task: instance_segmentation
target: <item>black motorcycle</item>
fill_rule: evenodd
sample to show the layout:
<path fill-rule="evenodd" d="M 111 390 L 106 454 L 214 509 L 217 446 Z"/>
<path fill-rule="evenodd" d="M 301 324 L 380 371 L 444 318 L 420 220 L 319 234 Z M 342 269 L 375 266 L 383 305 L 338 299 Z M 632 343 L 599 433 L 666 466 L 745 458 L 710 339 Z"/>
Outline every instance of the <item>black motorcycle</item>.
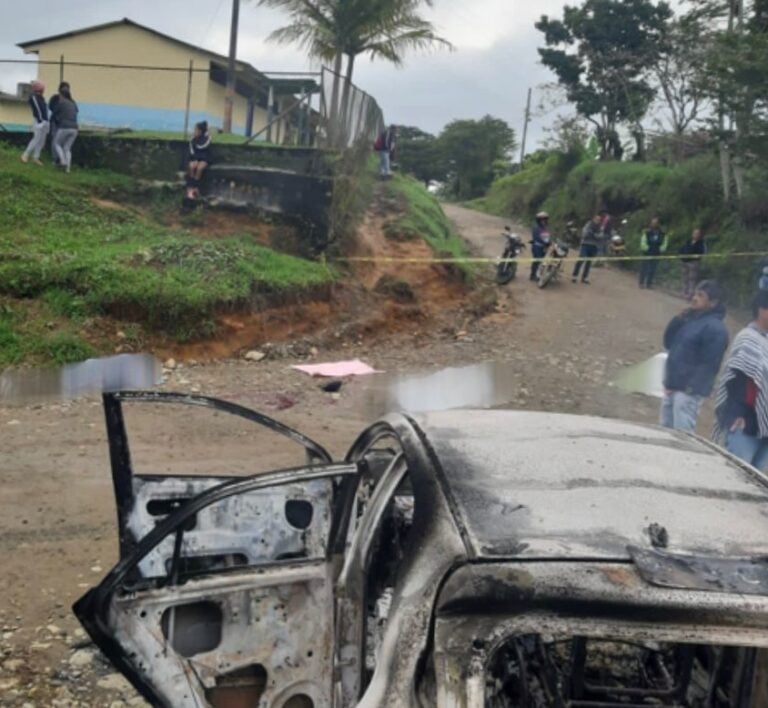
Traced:
<path fill-rule="evenodd" d="M 496 281 L 498 285 L 505 285 L 515 278 L 517 270 L 517 263 L 515 259 L 525 247 L 520 237 L 516 234 L 512 233 L 509 227 L 506 227 L 504 233 L 505 241 L 505 247 L 500 260 L 498 261 L 496 273 Z"/>

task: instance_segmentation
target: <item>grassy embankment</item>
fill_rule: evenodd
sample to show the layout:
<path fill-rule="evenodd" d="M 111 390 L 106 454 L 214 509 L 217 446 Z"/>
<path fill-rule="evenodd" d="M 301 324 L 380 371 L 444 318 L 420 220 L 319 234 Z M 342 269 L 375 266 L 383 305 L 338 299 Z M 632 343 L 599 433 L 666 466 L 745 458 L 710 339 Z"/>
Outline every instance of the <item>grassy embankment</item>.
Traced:
<path fill-rule="evenodd" d="M 640 233 L 653 216 L 659 216 L 671 239 L 668 252 L 674 255 L 696 226 L 704 228 L 710 251 L 716 253 L 768 251 L 768 207 L 762 187 L 765 181 L 760 174 L 750 174 L 746 184 L 751 185 L 738 207 L 723 205 L 717 157 L 713 155 L 702 155 L 677 164 L 622 162 L 596 162 L 579 155 L 554 154 L 538 164 L 530 164 L 519 173 L 501 178 L 494 183 L 485 197 L 468 202 L 468 206 L 496 215 L 531 220 L 538 209 L 549 211 L 556 232 L 561 231 L 567 221 L 573 219 L 581 226 L 596 209 L 607 208 L 616 222 L 625 217 L 628 221 L 625 233 L 628 244 L 628 255 L 639 255 Z M 703 275 L 720 279 L 727 287 L 732 303 L 746 304 L 755 292 L 758 267 L 754 257 L 706 260 Z M 669 261 L 660 264 L 659 272 L 662 279 L 677 282 L 679 278 L 679 264 Z"/>
<path fill-rule="evenodd" d="M 324 285 L 335 278 L 334 272 L 321 264 L 278 253 L 255 243 L 249 233 L 211 239 L 162 225 L 134 208 L 115 208 L 98 197 L 115 200 L 126 194 L 129 202 L 135 185 L 129 177 L 101 171 L 77 170 L 68 176 L 48 167 L 21 164 L 16 151 L 0 145 L 0 365 L 76 361 L 96 353 L 114 351 L 116 330 L 121 330 L 123 341 L 142 341 L 156 333 L 182 340 L 214 335 L 218 312 L 256 307 L 266 297 L 283 292 L 295 293 Z"/>
<path fill-rule="evenodd" d="M 466 242 L 456 233 L 437 199 L 427 191 L 421 182 L 411 177 L 394 173 L 392 180 L 386 183 L 387 192 L 395 199 L 399 206 L 398 213 L 385 227 L 385 234 L 392 238 L 406 240 L 423 238 L 438 257 L 462 258 L 469 256 Z M 472 275 L 475 269 L 471 264 L 459 263 L 458 268 L 466 275 Z"/>

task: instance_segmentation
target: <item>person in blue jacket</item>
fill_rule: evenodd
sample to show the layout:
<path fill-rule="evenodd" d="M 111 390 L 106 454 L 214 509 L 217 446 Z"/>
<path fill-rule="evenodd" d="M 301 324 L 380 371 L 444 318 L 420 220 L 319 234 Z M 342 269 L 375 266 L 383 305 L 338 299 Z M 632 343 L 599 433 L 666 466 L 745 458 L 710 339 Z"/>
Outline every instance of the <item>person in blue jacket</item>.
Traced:
<path fill-rule="evenodd" d="M 705 280 L 698 284 L 691 299 L 691 307 L 671 320 L 664 333 L 664 346 L 668 352 L 663 384 L 665 392 L 661 407 L 660 421 L 663 426 L 681 430 L 694 431 L 702 402 L 710 395 L 729 341 L 729 336 L 724 322 L 725 310 L 721 288 L 715 280 Z"/>
<path fill-rule="evenodd" d="M 543 211 L 536 214 L 535 221 L 532 231 L 532 238 L 531 242 L 533 261 L 531 267 L 530 280 L 535 281 L 537 280 L 540 261 L 546 253 L 551 241 L 551 235 L 548 224 L 549 222 L 549 214 Z"/>
<path fill-rule="evenodd" d="M 644 231 L 641 237 L 641 249 L 642 254 L 650 258 L 641 262 L 639 281 L 640 288 L 652 289 L 653 283 L 658 264 L 657 257 L 662 255 L 667 251 L 668 240 L 667 236 L 660 226 L 660 221 L 658 217 L 654 217 L 652 220 L 648 229 Z"/>

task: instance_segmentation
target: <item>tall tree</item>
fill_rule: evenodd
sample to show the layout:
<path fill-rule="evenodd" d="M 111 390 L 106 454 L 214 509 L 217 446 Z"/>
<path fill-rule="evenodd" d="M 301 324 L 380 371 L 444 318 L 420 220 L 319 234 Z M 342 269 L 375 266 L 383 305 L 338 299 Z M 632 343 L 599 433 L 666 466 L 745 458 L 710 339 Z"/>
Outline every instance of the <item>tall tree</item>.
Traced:
<path fill-rule="evenodd" d="M 578 112 L 593 124 L 603 158 L 612 157 L 620 158 L 623 152 L 618 132 L 620 124 L 628 124 L 640 140 L 642 133 L 641 122 L 656 94 L 648 79 L 648 69 L 657 57 L 665 25 L 673 14 L 666 3 L 655 4 L 650 0 L 587 0 L 579 7 L 565 6 L 562 20 L 552 19 L 545 15 L 535 25 L 544 35 L 546 46 L 539 50 L 543 64 L 552 70 Z"/>
<path fill-rule="evenodd" d="M 410 174 L 427 185 L 433 181 L 442 182 L 446 180 L 448 169 L 445 158 L 437 138 L 433 135 L 413 126 L 399 126 L 397 137 L 397 158 L 399 169 L 406 174 Z"/>
<path fill-rule="evenodd" d="M 382 58 L 401 66 L 406 50 L 423 49 L 440 45 L 450 47 L 450 42 L 436 35 L 432 24 L 417 14 L 421 5 L 431 5 L 432 0 L 259 0 L 261 5 L 283 9 L 289 14 L 290 23 L 272 33 L 270 39 L 286 43 L 300 43 L 313 58 L 334 62 L 334 76 L 330 111 L 332 123 L 341 122 L 349 114 L 351 87 L 356 58 L 362 54 L 369 54 L 372 59 Z M 343 59 L 346 55 L 347 62 L 343 93 L 339 106 L 339 86 Z"/>
<path fill-rule="evenodd" d="M 456 198 L 465 199 L 482 195 L 490 185 L 499 166 L 500 160 L 510 164 L 511 153 L 516 148 L 515 131 L 503 120 L 487 115 L 479 120 L 456 120 L 447 125 L 438 138 L 439 145 L 448 165 L 453 184 L 451 190 Z"/>

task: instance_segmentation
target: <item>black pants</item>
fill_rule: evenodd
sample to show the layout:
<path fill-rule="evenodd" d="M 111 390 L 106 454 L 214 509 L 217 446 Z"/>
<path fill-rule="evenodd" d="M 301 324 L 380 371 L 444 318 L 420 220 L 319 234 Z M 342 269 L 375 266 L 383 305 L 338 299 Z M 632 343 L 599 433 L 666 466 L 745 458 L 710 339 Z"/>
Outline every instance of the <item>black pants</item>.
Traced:
<path fill-rule="evenodd" d="M 578 278 L 582 265 L 584 266 L 583 277 L 584 281 L 588 280 L 589 275 L 593 262 L 592 260 L 578 260 L 575 265 L 572 276 L 574 279 Z M 598 252 L 598 246 L 595 244 L 587 244 L 585 243 L 581 245 L 579 254 L 582 259 L 590 259 L 596 257 Z"/>
<path fill-rule="evenodd" d="M 652 286 L 658 263 L 655 259 L 651 259 L 642 261 L 640 270 L 639 283 L 640 287 L 650 287 Z"/>

